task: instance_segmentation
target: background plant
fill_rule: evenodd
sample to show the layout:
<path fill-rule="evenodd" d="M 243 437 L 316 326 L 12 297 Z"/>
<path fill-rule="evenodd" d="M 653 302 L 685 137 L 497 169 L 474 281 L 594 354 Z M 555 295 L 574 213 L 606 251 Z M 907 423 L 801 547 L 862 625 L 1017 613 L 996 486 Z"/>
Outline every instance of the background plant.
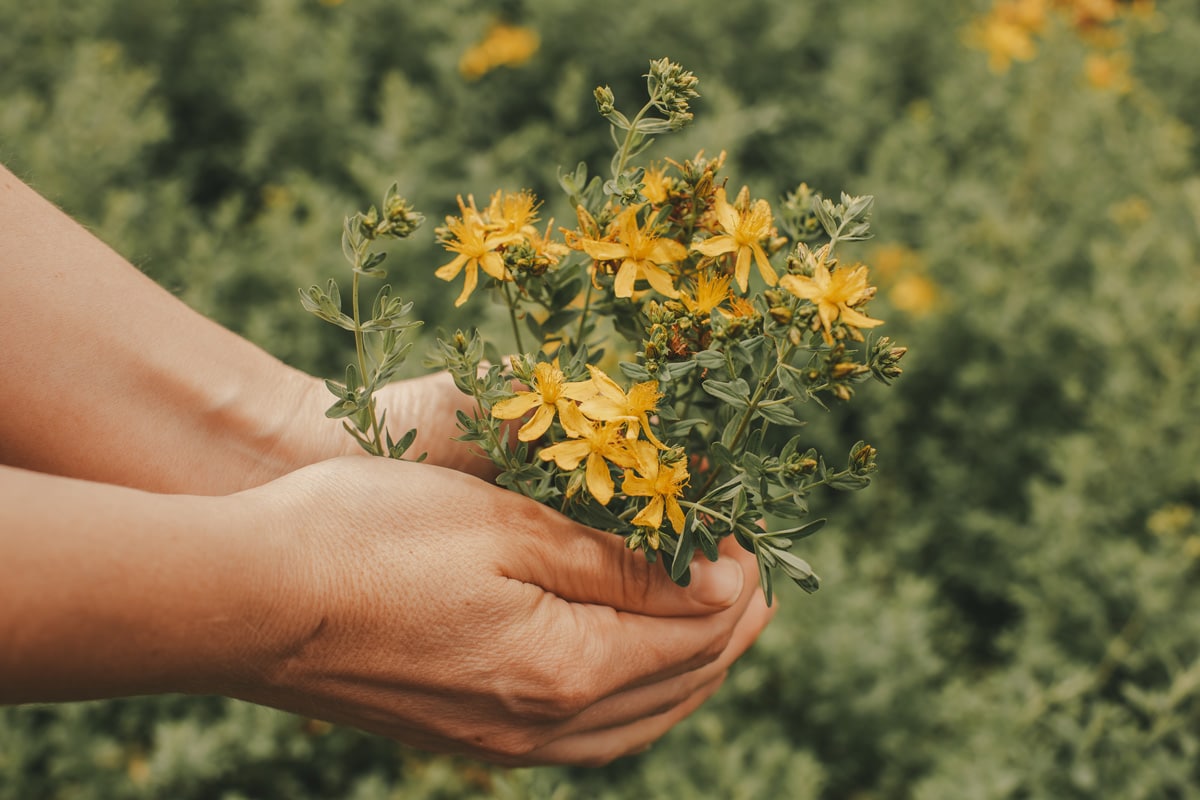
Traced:
<path fill-rule="evenodd" d="M 506 23 L 537 32 L 538 51 L 468 79 L 458 65 L 496 23 L 491 4 L 178 2 L 170 12 L 140 0 L 0 5 L 0 157 L 184 299 L 303 368 L 338 376 L 354 353 L 299 308 L 294 287 L 323 282 L 339 258 L 337 221 L 390 181 L 434 220 L 457 212 L 453 197 L 507 186 L 555 197 L 554 164 L 605 163 L 610 142 L 592 125 L 591 87 L 611 80 L 616 97 L 635 97 L 646 59 L 668 52 L 705 78 L 695 122 L 646 155 L 684 159 L 720 141 L 730 171 L 762 198 L 786 195 L 798 175 L 816 189 L 876 194 L 875 239 L 846 250 L 872 264 L 881 289 L 871 308 L 911 350 L 903 380 L 881 394 L 814 418 L 808 429 L 821 449 L 862 437 L 880 448 L 882 469 L 868 491 L 831 498 L 831 530 L 809 540 L 826 588 L 803 602 L 781 590 L 779 616 L 717 697 L 646 754 L 600 771 L 497 771 L 407 752 L 388 742 L 228 700 L 172 697 L 6 710 L 0 715 L 0 797 L 716 797 L 1185 798 L 1197 792 L 1197 579 L 1200 432 L 1196 427 L 1200 200 L 1196 143 L 1200 6 L 1193 0 L 1161 0 L 1153 16 L 1117 15 L 1130 82 L 1125 92 L 1092 83 L 1085 66 L 1096 50 L 1061 9 L 1047 14 L 1031 57 L 998 74 L 970 33 L 996 6 L 990 1 L 659 3 L 638 9 L 532 0 L 510 8 Z M 388 276 L 434 329 L 466 326 L 444 284 L 426 273 L 445 256 L 432 237 L 415 239 Z M 486 312 L 503 328 L 508 311 L 500 304 Z M 549 202 L 546 217 L 574 218 Z"/>

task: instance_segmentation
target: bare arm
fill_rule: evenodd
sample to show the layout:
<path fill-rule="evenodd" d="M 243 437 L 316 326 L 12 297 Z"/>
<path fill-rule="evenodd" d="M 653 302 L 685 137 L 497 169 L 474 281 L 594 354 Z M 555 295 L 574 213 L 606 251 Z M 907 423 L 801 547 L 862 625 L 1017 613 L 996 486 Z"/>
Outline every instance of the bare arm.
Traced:
<path fill-rule="evenodd" d="M 0 165 L 0 409 L 0 463 L 56 474 L 160 491 L 216 495 L 257 485 L 315 461 L 355 452 L 357 446 L 322 411 L 333 401 L 319 381 L 285 365 L 250 343 L 184 305 Z M 445 378 L 433 377 L 389 387 L 389 417 L 423 432 L 415 447 L 429 451 L 432 463 L 479 472 L 486 466 L 448 438 L 453 433 L 454 405 L 465 403 Z"/>
<path fill-rule="evenodd" d="M 771 616 L 754 585 L 754 558 L 729 551 L 719 564 L 699 564 L 693 588 L 682 590 L 613 537 L 579 527 L 538 504 L 458 472 L 379 459 L 341 458 L 315 465 L 258 488 L 222 498 L 165 495 L 0 467 L 0 702 L 66 700 L 173 691 L 220 693 L 358 727 L 431 750 L 462 753 L 506 764 L 601 763 L 646 746 L 698 706 L 718 688 L 730 664 L 748 647 Z"/>

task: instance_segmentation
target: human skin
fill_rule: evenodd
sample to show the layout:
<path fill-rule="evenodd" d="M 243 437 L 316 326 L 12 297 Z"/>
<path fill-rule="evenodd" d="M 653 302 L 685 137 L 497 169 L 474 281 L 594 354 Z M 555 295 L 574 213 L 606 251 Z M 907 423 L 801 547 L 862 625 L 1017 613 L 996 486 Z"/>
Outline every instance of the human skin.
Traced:
<path fill-rule="evenodd" d="M 320 412 L 328 401 L 318 383 L 185 307 L 5 170 L 0 171 L 0 405 L 0 547 L 0 702 L 58 701 L 177 691 L 224 694 L 354 726 L 417 746 L 509 764 L 601 763 L 645 747 L 704 701 L 769 620 L 751 556 L 729 545 L 718 564 L 696 563 L 691 587 L 682 589 L 613 536 L 581 527 L 539 504 L 486 483 L 483 463 L 449 439 L 457 396 L 447 379 L 435 377 L 388 387 L 388 416 L 423 432 L 415 447 L 430 452 L 430 464 L 351 456 L 355 444 Z"/>
<path fill-rule="evenodd" d="M 197 494 L 222 494 L 255 486 L 310 463 L 362 450 L 323 412 L 333 399 L 318 379 L 287 366 L 264 351 L 184 305 L 0 165 L 0 375 L 0 409 L 0 463 L 51 473 L 158 491 Z M 470 407 L 445 374 L 387 386 L 381 396 L 390 417 L 420 431 L 413 452 L 429 452 L 429 462 L 486 476 L 490 466 L 453 439 L 455 409 Z"/>

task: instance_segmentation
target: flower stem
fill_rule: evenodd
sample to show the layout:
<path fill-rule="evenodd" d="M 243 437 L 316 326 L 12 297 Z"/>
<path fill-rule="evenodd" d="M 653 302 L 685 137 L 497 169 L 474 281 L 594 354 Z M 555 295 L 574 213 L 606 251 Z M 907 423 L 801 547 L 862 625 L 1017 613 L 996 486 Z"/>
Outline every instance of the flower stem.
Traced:
<path fill-rule="evenodd" d="M 368 384 L 364 336 L 360 318 L 359 285 L 360 274 L 359 269 L 363 261 L 365 246 L 356 251 L 355 268 L 352 275 L 352 310 L 354 326 L 354 335 L 360 379 L 365 388 Z M 379 423 L 376 413 L 373 391 L 367 391 L 366 395 L 367 409 L 370 422 L 373 450 L 373 454 L 379 456 L 384 455 L 384 451 Z"/>
<path fill-rule="evenodd" d="M 581 315 L 575 345 L 577 350 L 583 342 L 585 334 L 585 324 L 588 316 L 593 287 L 591 276 L 589 276 Z"/>
<path fill-rule="evenodd" d="M 760 401 L 774 380 L 781 365 L 787 362 L 795 348 L 789 341 L 768 373 L 759 380 L 754 393 L 751 397 L 729 445 L 729 450 L 736 455 L 738 446 L 744 436 L 755 411 L 760 407 Z M 700 497 L 705 496 L 715 483 L 722 470 L 722 466 L 718 465 L 709 475 L 698 495 Z"/>
<path fill-rule="evenodd" d="M 623 172 L 627 163 L 634 138 L 637 133 L 637 124 L 641 121 L 654 105 L 656 97 L 652 97 L 639 111 L 631 122 L 620 150 L 617 164 L 614 173 L 614 178 L 620 176 Z"/>
<path fill-rule="evenodd" d="M 508 306 L 510 318 L 514 334 L 516 348 L 519 353 L 526 354 L 523 343 L 516 311 L 516 299 L 512 296 L 509 282 L 504 282 L 504 291 L 506 302 Z"/>

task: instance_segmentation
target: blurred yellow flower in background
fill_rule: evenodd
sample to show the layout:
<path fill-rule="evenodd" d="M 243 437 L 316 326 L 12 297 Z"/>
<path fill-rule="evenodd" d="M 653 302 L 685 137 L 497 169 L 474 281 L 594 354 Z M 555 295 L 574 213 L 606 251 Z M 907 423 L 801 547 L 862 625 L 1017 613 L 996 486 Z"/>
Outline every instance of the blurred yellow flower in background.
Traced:
<path fill-rule="evenodd" d="M 1127 53 L 1122 51 L 1109 54 L 1092 53 L 1085 58 L 1084 71 L 1086 79 L 1092 87 L 1102 90 L 1112 91 L 1118 94 L 1128 93 L 1133 87 L 1133 80 L 1130 74 L 1131 59 Z"/>
<path fill-rule="evenodd" d="M 537 32 L 529 28 L 497 22 L 491 25 L 483 39 L 464 52 L 459 62 L 459 71 L 466 79 L 475 80 L 501 66 L 515 67 L 525 63 L 534 56 L 540 47 L 540 38 Z"/>

